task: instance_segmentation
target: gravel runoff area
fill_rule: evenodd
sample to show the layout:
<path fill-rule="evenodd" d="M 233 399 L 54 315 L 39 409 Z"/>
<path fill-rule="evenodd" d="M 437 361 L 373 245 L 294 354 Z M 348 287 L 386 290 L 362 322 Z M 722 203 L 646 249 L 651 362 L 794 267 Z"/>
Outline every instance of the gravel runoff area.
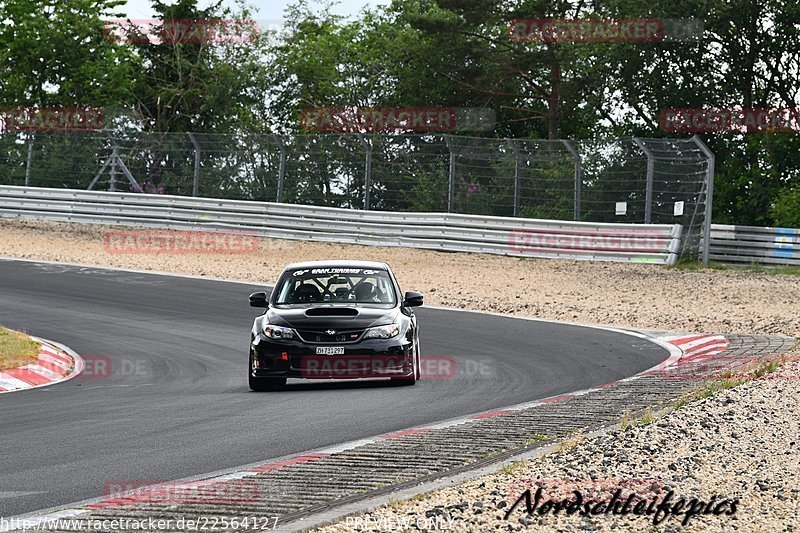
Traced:
<path fill-rule="evenodd" d="M 457 530 L 504 530 L 543 526 L 566 531 L 597 528 L 651 530 L 653 517 L 601 515 L 589 518 L 565 513 L 527 516 L 524 502 L 505 520 L 504 513 L 525 488 L 545 479 L 541 503 L 568 497 L 573 489 L 594 500 L 611 499 L 611 488 L 621 488 L 623 498 L 632 492 L 661 501 L 671 488 L 673 504 L 685 497 L 686 505 L 714 502 L 688 521 L 688 530 L 800 531 L 800 457 L 797 450 L 800 433 L 800 366 L 794 361 L 769 377 L 748 382 L 689 405 L 651 423 L 638 425 L 566 446 L 562 451 L 506 469 L 484 478 L 350 519 L 350 526 L 383 530 L 402 524 L 429 526 L 437 524 Z M 684 270 L 647 265 L 554 261 L 403 249 L 259 239 L 256 248 L 245 253 L 130 253 L 120 253 L 104 239 L 110 227 L 0 220 L 0 256 L 161 271 L 271 283 L 286 263 L 314 259 L 361 259 L 385 261 L 392 265 L 404 289 L 424 291 L 427 303 L 568 321 L 672 331 L 800 335 L 800 276 L 777 275 L 738 270 Z M 660 524 L 666 530 L 681 529 L 684 516 L 671 516 Z M 724 513 L 738 497 L 736 514 L 713 516 L 715 508 Z M 344 521 L 325 530 L 340 531 L 348 528 Z M 384 518 L 382 524 L 365 518 Z"/>

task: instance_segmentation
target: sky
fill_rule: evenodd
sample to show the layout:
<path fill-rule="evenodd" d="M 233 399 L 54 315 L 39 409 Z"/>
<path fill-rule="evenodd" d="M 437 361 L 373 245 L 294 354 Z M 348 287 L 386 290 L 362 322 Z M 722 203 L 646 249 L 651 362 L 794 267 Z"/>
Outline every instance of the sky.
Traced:
<path fill-rule="evenodd" d="M 295 0 L 249 0 L 248 4 L 255 6 L 257 10 L 253 18 L 270 20 L 283 19 L 284 8 Z M 339 4 L 334 8 L 333 12 L 346 16 L 357 15 L 363 7 L 368 6 L 385 5 L 390 0 L 340 0 Z M 150 0 L 128 0 L 124 10 L 129 18 L 150 18 L 154 15 L 150 8 Z M 210 0 L 200 0 L 199 5 L 204 7 L 210 4 Z M 234 5 L 231 1 L 225 0 L 223 4 Z"/>

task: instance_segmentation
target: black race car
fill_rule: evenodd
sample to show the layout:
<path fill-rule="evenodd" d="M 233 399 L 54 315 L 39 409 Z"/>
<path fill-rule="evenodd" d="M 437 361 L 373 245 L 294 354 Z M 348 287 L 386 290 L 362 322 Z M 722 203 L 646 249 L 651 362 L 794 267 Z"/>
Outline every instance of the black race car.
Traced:
<path fill-rule="evenodd" d="M 408 291 L 403 297 L 396 279 L 387 264 L 361 261 L 318 261 L 289 265 L 280 276 L 272 293 L 258 292 L 250 295 L 250 306 L 266 309 L 265 313 L 255 319 L 251 335 L 248 376 L 250 388 L 255 391 L 271 390 L 285 386 L 287 378 L 338 379 L 388 378 L 401 385 L 413 385 L 420 376 L 419 328 L 412 308 L 423 304 L 423 294 Z"/>

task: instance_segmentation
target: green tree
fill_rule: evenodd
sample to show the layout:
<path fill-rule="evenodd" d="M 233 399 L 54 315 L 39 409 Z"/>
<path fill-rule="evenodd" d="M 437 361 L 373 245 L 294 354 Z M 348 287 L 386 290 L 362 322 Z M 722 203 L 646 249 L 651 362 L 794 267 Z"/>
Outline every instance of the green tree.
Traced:
<path fill-rule="evenodd" d="M 643 0 L 606 0 L 598 4 L 603 16 L 654 17 L 669 19 L 685 18 L 687 13 L 702 14 L 703 33 L 698 41 L 645 44 L 611 44 L 598 68 L 609 83 L 608 97 L 600 108 L 615 135 L 673 136 L 660 130 L 659 117 L 661 110 L 671 108 L 800 108 L 800 79 L 797 75 L 800 58 L 800 6 L 791 0 L 690 0 L 678 3 L 655 3 Z M 797 132 L 766 132 L 752 133 L 731 132 L 701 134 L 717 157 L 714 216 L 716 222 L 758 225 L 773 224 L 772 205 L 783 189 L 800 186 L 800 153 L 797 149 Z M 605 124 L 598 122 L 593 129 L 594 136 L 607 130 Z"/>
<path fill-rule="evenodd" d="M 132 85 L 133 73 L 137 68 L 137 61 L 129 49 L 106 38 L 103 18 L 121 15 L 116 10 L 126 2 L 118 0 L 0 0 L 0 72 L 0 109 L 28 107 L 116 107 L 130 104 L 133 100 Z"/>
<path fill-rule="evenodd" d="M 510 27 L 512 19 L 582 17 L 591 12 L 591 4 L 563 1 L 527 0 L 510 3 L 497 0 L 394 0 L 391 9 L 396 15 L 396 20 L 418 30 L 424 36 L 418 40 L 427 46 L 419 50 L 412 65 L 429 77 L 426 85 L 432 87 L 451 105 L 475 105 L 497 109 L 500 126 L 496 132 L 504 136 L 558 138 L 579 134 L 583 125 L 592 118 L 591 110 L 585 111 L 585 101 L 602 87 L 603 81 L 593 70 L 591 60 L 580 53 L 580 47 L 562 43 L 521 42 L 510 39 Z"/>
<path fill-rule="evenodd" d="M 248 9 L 240 6 L 238 12 L 220 6 L 219 2 L 205 9 L 198 8 L 196 0 L 181 0 L 169 4 L 160 0 L 152 0 L 152 6 L 156 14 L 156 31 L 148 33 L 134 23 L 126 26 L 126 36 L 142 63 L 142 71 L 135 77 L 134 90 L 136 98 L 135 111 L 146 130 L 162 132 L 230 132 L 251 126 L 263 97 L 259 89 L 263 88 L 261 57 L 264 39 L 253 27 Z"/>

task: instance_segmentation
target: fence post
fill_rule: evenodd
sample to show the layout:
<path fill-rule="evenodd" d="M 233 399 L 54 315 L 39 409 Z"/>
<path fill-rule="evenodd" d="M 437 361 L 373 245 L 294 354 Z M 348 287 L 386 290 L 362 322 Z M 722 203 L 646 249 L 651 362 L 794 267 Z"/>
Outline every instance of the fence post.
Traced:
<path fill-rule="evenodd" d="M 514 153 L 515 157 L 514 191 L 513 210 L 513 216 L 515 217 L 519 216 L 521 188 L 521 158 L 520 153 L 515 143 L 510 139 L 506 137 L 505 141 Z"/>
<path fill-rule="evenodd" d="M 450 153 L 449 164 L 448 191 L 448 213 L 452 213 L 454 209 L 455 195 L 455 182 L 456 160 L 456 152 L 450 135 L 443 135 Z"/>
<path fill-rule="evenodd" d="M 34 138 L 33 133 L 29 132 L 28 136 L 29 140 L 25 174 L 25 187 L 30 187 L 30 177 L 32 161 L 32 154 Z"/>
<path fill-rule="evenodd" d="M 278 144 L 280 153 L 279 170 L 277 189 L 276 202 L 281 203 L 283 199 L 286 171 L 286 159 L 287 161 L 286 147 L 282 137 L 274 133 L 273 137 L 276 143 Z"/>
<path fill-rule="evenodd" d="M 370 210 L 372 181 L 371 177 L 372 163 L 372 148 L 371 144 L 361 133 L 357 133 L 358 138 L 364 148 L 366 153 L 364 189 L 363 200 L 363 210 Z"/>
<path fill-rule="evenodd" d="M 573 144 L 569 140 L 563 139 L 562 142 L 567 149 L 575 159 L 574 174 L 574 208 L 573 217 L 574 221 L 581 221 L 581 205 L 582 183 L 582 162 L 579 154 Z"/>
<path fill-rule="evenodd" d="M 199 194 L 201 149 L 200 146 L 195 137 L 193 133 L 187 132 L 188 135 L 194 147 L 195 154 L 194 171 L 192 192 L 192 196 L 196 198 Z"/>
<path fill-rule="evenodd" d="M 634 137 L 633 140 L 637 145 L 645 154 L 647 158 L 647 177 L 646 186 L 645 209 L 645 218 L 644 223 L 649 225 L 652 221 L 652 201 L 653 189 L 654 167 L 654 157 L 652 153 L 641 139 Z"/>
<path fill-rule="evenodd" d="M 709 260 L 711 223 L 713 207 L 713 196 L 715 165 L 715 156 L 711 150 L 702 141 L 696 134 L 692 140 L 704 154 L 707 159 L 705 207 L 702 252 L 702 264 L 707 267 Z"/>
<path fill-rule="evenodd" d="M 115 141 L 112 150 L 112 157 L 110 175 L 109 192 L 116 192 L 117 163 L 119 159 L 118 151 L 118 147 Z"/>

